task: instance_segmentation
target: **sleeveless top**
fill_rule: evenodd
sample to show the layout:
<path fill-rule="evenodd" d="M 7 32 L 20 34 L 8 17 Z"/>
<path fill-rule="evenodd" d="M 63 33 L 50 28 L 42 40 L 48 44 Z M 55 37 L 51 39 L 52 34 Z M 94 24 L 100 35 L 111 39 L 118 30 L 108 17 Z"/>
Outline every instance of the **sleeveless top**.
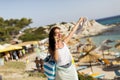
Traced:
<path fill-rule="evenodd" d="M 64 45 L 63 48 L 59 48 L 58 51 L 58 59 L 57 64 L 58 66 L 62 66 L 67 64 L 71 62 L 72 61 L 72 57 L 71 56 L 70 51 L 66 44 L 63 42 Z"/>

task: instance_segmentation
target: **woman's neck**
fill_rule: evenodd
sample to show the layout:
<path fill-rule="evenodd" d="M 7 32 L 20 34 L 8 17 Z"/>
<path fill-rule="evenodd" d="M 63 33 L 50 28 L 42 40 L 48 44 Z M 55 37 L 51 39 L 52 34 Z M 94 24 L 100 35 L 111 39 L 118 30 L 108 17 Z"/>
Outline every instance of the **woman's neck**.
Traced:
<path fill-rule="evenodd" d="M 61 40 L 59 40 L 56 45 L 58 49 L 59 48 L 63 48 L 64 46 L 63 41 Z"/>

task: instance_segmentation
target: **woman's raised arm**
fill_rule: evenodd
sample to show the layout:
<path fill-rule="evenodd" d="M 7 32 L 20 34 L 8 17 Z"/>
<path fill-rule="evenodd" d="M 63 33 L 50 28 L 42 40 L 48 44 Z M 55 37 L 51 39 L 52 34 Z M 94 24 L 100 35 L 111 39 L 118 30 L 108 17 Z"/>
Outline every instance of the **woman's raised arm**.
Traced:
<path fill-rule="evenodd" d="M 67 43 L 72 37 L 75 32 L 78 28 L 78 27 L 82 22 L 83 24 L 84 18 L 82 16 L 74 26 L 72 30 L 71 31 L 64 40 L 65 43 Z M 82 26 L 81 25 L 81 27 L 82 27 Z"/>

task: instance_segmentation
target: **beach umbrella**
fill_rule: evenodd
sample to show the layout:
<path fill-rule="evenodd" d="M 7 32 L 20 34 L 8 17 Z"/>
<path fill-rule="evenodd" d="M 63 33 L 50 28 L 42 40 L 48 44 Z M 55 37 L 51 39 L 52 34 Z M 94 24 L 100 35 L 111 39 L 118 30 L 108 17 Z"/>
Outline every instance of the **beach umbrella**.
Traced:
<path fill-rule="evenodd" d="M 23 42 L 15 45 L 19 46 L 24 46 L 34 44 L 38 44 L 38 41 L 27 41 L 25 42 Z"/>
<path fill-rule="evenodd" d="M 5 47 L 11 50 L 23 49 L 22 48 L 21 46 L 11 45 L 7 47 Z"/>
<path fill-rule="evenodd" d="M 4 49 L 5 47 L 2 45 L 0 45 L 0 49 Z"/>
<path fill-rule="evenodd" d="M 116 44 L 115 43 L 115 48 L 119 50 L 120 50 L 120 42 Z"/>
<path fill-rule="evenodd" d="M 90 64 L 91 70 L 93 73 L 92 64 L 91 63 L 95 60 L 99 58 L 100 58 L 100 54 L 95 54 L 94 50 L 96 47 L 92 45 L 88 44 L 83 48 L 83 52 L 85 53 L 87 54 L 85 54 L 82 56 L 81 56 L 78 58 L 80 62 L 89 62 Z"/>
<path fill-rule="evenodd" d="M 86 38 L 86 42 L 90 44 L 91 43 L 93 43 L 92 39 L 90 38 Z"/>
<path fill-rule="evenodd" d="M 87 43 L 89 44 L 84 44 L 83 47 L 83 51 L 88 53 L 94 50 L 95 48 L 96 50 L 96 46 L 92 44 Z"/>
<path fill-rule="evenodd" d="M 68 43 L 69 46 L 72 46 L 78 43 L 79 42 L 74 39 L 71 39 Z"/>
<path fill-rule="evenodd" d="M 3 52 L 15 50 L 22 49 L 22 47 L 21 46 L 11 45 L 4 48 L 5 49 L 0 49 L 0 52 Z"/>
<path fill-rule="evenodd" d="M 108 44 L 114 42 L 114 40 L 111 40 L 107 39 L 103 41 L 102 44 Z"/>
<path fill-rule="evenodd" d="M 92 62 L 100 58 L 102 56 L 100 54 L 94 53 L 89 53 L 87 54 L 86 54 L 79 59 L 80 62 Z"/>
<path fill-rule="evenodd" d="M 86 38 L 86 44 L 85 42 L 86 46 L 90 46 L 89 45 L 95 48 L 96 48 L 96 46 L 93 41 L 92 38 Z"/>
<path fill-rule="evenodd" d="M 94 52 L 89 52 L 91 53 L 87 53 L 79 58 L 79 62 L 89 63 L 91 70 L 91 72 L 93 72 L 92 63 L 96 61 L 100 58 L 101 58 L 101 55 Z"/>
<path fill-rule="evenodd" d="M 79 43 L 77 46 L 77 52 L 82 52 L 82 46 L 85 44 Z"/>
<path fill-rule="evenodd" d="M 6 44 L 8 43 L 2 45 L 5 47 L 7 47 L 11 45 L 12 44 Z"/>
<path fill-rule="evenodd" d="M 96 47 L 96 50 L 101 51 L 102 51 L 103 57 L 104 59 L 104 51 L 107 50 L 111 49 L 112 47 L 113 46 L 103 45 L 104 44 L 100 45 L 97 49 Z"/>

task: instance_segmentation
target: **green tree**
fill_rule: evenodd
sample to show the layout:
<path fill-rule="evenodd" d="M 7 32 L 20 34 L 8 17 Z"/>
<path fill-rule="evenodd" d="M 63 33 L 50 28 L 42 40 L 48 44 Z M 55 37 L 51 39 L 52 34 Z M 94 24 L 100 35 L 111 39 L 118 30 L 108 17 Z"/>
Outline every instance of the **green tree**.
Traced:
<path fill-rule="evenodd" d="M 8 40 L 8 42 L 11 38 L 12 40 L 13 35 L 17 35 L 21 29 L 26 27 L 30 25 L 29 24 L 33 23 L 32 22 L 32 19 L 23 18 L 19 19 L 12 19 L 14 18 L 4 20 L 1 16 L 0 18 L 0 37 L 1 35 L 0 39 L 4 40 Z"/>

